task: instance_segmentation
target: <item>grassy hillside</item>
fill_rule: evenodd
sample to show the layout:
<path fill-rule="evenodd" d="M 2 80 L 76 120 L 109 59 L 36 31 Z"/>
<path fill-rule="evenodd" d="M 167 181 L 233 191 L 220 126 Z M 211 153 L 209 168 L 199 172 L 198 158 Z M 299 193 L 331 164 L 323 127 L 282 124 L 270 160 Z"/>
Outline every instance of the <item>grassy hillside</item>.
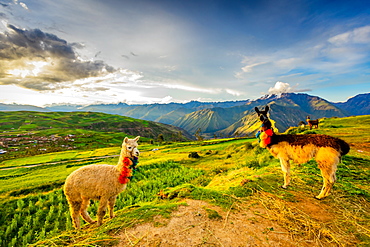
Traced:
<path fill-rule="evenodd" d="M 174 125 L 186 129 L 191 133 L 195 133 L 199 128 L 205 133 L 213 133 L 218 130 L 223 129 L 229 126 L 233 121 L 228 121 L 228 117 L 227 110 L 221 108 L 217 108 L 212 110 L 210 109 L 206 109 L 187 114 L 187 115 L 175 122 L 174 121 Z"/>
<path fill-rule="evenodd" d="M 289 132 L 324 133 L 339 137 L 350 143 L 351 147 L 350 153 L 342 158 L 342 162 L 338 167 L 337 176 L 338 180 L 331 194 L 326 199 L 319 201 L 313 198 L 321 190 L 322 180 L 319 170 L 314 160 L 302 165 L 292 165 L 292 186 L 285 190 L 280 188 L 283 178 L 278 160 L 273 158 L 266 150 L 259 147 L 255 139 L 235 139 L 213 140 L 202 142 L 187 142 L 158 146 L 141 143 L 139 147 L 142 153 L 137 174 L 125 192 L 121 193 L 117 201 L 116 210 L 117 217 L 110 221 L 107 217 L 102 227 L 85 224 L 80 232 L 72 229 L 67 204 L 61 188 L 66 176 L 79 167 L 92 163 L 116 164 L 118 157 L 101 157 L 119 152 L 119 145 L 108 149 L 97 149 L 92 153 L 65 152 L 55 153 L 55 161 L 61 160 L 66 163 L 57 163 L 41 166 L 8 170 L 0 170 L 0 199 L 1 219 L 0 232 L 1 246 L 24 246 L 30 242 L 36 246 L 111 246 L 119 243 L 123 246 L 142 246 L 149 243 L 153 246 L 159 246 L 166 241 L 175 241 L 175 236 L 183 236 L 182 241 L 192 241 L 193 245 L 214 246 L 233 246 L 229 241 L 237 245 L 245 243 L 266 246 L 366 246 L 370 245 L 370 167 L 370 116 L 324 119 L 320 121 L 319 129 L 312 130 L 293 128 Z M 180 213 L 182 208 L 190 208 L 191 199 L 204 202 L 190 214 Z M 46 154 L 33 157 L 31 164 L 47 162 L 52 158 Z M 90 212 L 95 218 L 98 203 L 91 203 Z M 99 160 L 87 160 L 88 157 L 99 155 Z M 198 217 L 198 223 L 189 222 L 192 217 Z M 190 153 L 198 153 L 199 158 L 191 158 Z M 27 160 L 13 160 L 22 164 L 27 164 Z M 152 233 L 160 234 L 159 241 Z M 197 233 L 190 235 L 193 228 Z M 157 147 L 158 151 L 149 151 Z M 138 230 L 145 225 L 145 230 Z M 82 160 L 76 161 L 77 156 Z"/>
<path fill-rule="evenodd" d="M 163 135 L 164 140 L 186 140 L 192 137 L 181 129 L 168 125 L 116 115 L 91 112 L 37 112 L 22 111 L 18 112 L 0 112 L 0 148 L 8 152 L 0 156 L 0 160 L 24 156 L 30 156 L 38 154 L 67 150 L 82 150 L 106 147 L 119 145 L 124 137 L 138 135 L 143 136 L 143 141 L 151 139 L 157 139 L 158 135 Z"/>
<path fill-rule="evenodd" d="M 141 133 L 147 137 L 150 137 L 150 135 L 157 134 L 161 131 L 168 133 L 175 129 L 163 124 L 121 116 L 94 112 L 49 112 L 45 113 L 21 111 L 22 112 L 0 112 L 0 131 L 9 131 L 17 133 L 22 133 L 22 131 L 26 131 L 39 132 L 48 129 L 56 129 L 47 132 L 50 134 L 60 134 L 60 129 L 77 129 L 92 130 L 102 132 L 122 132 L 126 134 Z"/>
<path fill-rule="evenodd" d="M 172 124 L 177 120 L 185 115 L 190 113 L 194 110 L 186 108 L 185 108 L 181 108 L 177 109 L 165 114 L 163 114 L 158 118 L 154 121 L 168 124 Z"/>

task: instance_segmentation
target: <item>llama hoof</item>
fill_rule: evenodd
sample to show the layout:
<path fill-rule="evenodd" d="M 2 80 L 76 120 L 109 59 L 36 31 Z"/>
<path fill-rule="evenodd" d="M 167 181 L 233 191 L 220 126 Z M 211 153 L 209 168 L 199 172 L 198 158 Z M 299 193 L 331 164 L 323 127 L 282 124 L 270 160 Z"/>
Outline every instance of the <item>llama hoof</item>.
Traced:
<path fill-rule="evenodd" d="M 322 200 L 324 198 L 320 198 L 317 196 L 313 197 L 317 200 Z"/>
<path fill-rule="evenodd" d="M 281 188 L 286 189 L 287 189 L 287 186 L 282 185 Z"/>
<path fill-rule="evenodd" d="M 115 215 L 109 217 L 112 219 L 116 217 L 116 215 Z"/>

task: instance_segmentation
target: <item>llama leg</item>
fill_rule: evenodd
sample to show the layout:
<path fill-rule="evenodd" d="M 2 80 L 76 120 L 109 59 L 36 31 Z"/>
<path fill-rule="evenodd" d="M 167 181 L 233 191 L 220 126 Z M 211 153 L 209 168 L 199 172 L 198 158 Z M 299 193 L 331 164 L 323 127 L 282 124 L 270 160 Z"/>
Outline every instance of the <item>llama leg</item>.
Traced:
<path fill-rule="evenodd" d="M 280 162 L 281 166 L 284 176 L 284 186 L 283 184 L 282 188 L 286 189 L 290 182 L 290 164 L 289 160 L 288 160 L 281 158 L 280 157 Z"/>
<path fill-rule="evenodd" d="M 321 169 L 321 173 L 323 177 L 323 186 L 321 191 L 319 195 L 315 197 L 317 198 L 315 199 L 321 199 L 328 196 L 336 180 L 335 170 L 334 172 L 331 168 L 330 170 L 325 169 Z"/>
<path fill-rule="evenodd" d="M 79 214 L 80 216 L 80 210 L 82 202 L 80 201 L 69 201 L 70 208 L 70 212 L 74 228 L 76 229 L 80 229 L 80 219 Z"/>
<path fill-rule="evenodd" d="M 89 215 L 87 211 L 87 209 L 90 204 L 90 200 L 87 198 L 83 198 L 82 204 L 80 209 L 80 213 L 84 220 L 91 224 L 97 222 L 93 220 L 92 219 Z"/>
<path fill-rule="evenodd" d="M 328 196 L 333 186 L 336 181 L 336 176 L 335 171 L 331 174 L 330 174 L 329 178 L 330 186 L 326 191 L 324 195 L 325 197 Z"/>
<path fill-rule="evenodd" d="M 333 155 L 330 160 L 327 155 L 327 160 L 318 160 L 317 158 L 318 165 L 321 171 L 321 174 L 323 178 L 323 186 L 321 191 L 319 195 L 315 197 L 318 199 L 321 199 L 329 195 L 330 192 L 336 180 L 336 175 L 337 165 L 339 162 L 339 158 L 337 155 Z"/>
<path fill-rule="evenodd" d="M 115 217 L 114 212 L 114 207 L 116 200 L 116 196 L 114 196 L 110 198 L 108 202 L 108 206 L 110 215 L 110 218 L 114 218 Z"/>
<path fill-rule="evenodd" d="M 106 213 L 107 209 L 108 199 L 103 197 L 104 198 L 100 198 L 102 199 L 100 200 L 97 214 L 98 218 L 97 224 L 98 226 L 102 225 L 103 219 Z"/>
<path fill-rule="evenodd" d="M 330 191 L 333 184 L 332 185 L 322 172 L 323 180 L 323 186 L 319 195 L 314 198 L 321 200 L 319 199 L 321 199 L 325 197 L 326 197 L 329 192 L 327 191 Z"/>

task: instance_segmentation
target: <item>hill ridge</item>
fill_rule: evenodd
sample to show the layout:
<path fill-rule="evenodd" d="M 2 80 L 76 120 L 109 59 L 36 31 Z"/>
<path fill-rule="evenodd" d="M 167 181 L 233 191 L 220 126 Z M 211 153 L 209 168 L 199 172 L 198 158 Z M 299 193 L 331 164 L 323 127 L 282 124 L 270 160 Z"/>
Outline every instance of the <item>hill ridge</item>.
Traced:
<path fill-rule="evenodd" d="M 254 100 L 229 101 L 221 102 L 208 102 L 192 101 L 185 103 L 151 104 L 135 105 L 129 105 L 125 103 L 111 104 L 97 104 L 85 106 L 77 105 L 75 107 L 71 105 L 61 106 L 51 106 L 43 108 L 33 108 L 30 110 L 41 111 L 81 111 L 100 112 L 130 117 L 137 119 L 153 121 L 180 127 L 192 134 L 200 128 L 208 137 L 218 134 L 225 135 L 251 135 L 256 130 L 255 121 L 252 120 L 254 116 L 253 108 L 268 105 L 272 106 L 271 118 L 276 121 L 276 126 L 281 133 L 291 126 L 297 126 L 300 121 L 304 121 L 308 115 L 313 119 L 328 117 L 342 117 L 354 115 L 365 115 L 370 114 L 370 93 L 359 94 L 349 99 L 345 102 L 335 103 L 326 100 L 318 96 L 314 96 L 304 93 L 284 93 L 278 95 L 274 94 L 270 95 L 266 95 Z M 9 105 L 8 110 L 5 104 L 0 104 L 0 111 L 12 111 L 17 109 L 16 105 Z M 209 109 L 207 114 L 203 113 L 205 109 Z M 22 109 L 27 106 L 18 106 Z M 253 114 L 250 116 L 245 116 L 249 114 Z"/>

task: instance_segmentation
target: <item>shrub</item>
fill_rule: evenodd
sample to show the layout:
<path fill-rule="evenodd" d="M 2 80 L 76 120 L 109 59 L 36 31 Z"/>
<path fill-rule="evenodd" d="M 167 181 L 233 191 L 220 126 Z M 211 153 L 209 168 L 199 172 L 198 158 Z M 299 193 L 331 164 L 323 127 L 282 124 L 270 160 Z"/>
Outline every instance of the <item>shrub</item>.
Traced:
<path fill-rule="evenodd" d="M 199 154 L 196 152 L 192 152 L 187 156 L 190 158 L 200 158 Z"/>
<path fill-rule="evenodd" d="M 245 149 L 248 150 L 252 150 L 254 148 L 252 143 L 250 142 L 246 142 L 245 145 Z"/>
<path fill-rule="evenodd" d="M 208 208 L 204 207 L 204 208 L 207 213 L 208 218 L 211 219 L 217 220 L 222 219 L 222 216 L 215 210 Z"/>

